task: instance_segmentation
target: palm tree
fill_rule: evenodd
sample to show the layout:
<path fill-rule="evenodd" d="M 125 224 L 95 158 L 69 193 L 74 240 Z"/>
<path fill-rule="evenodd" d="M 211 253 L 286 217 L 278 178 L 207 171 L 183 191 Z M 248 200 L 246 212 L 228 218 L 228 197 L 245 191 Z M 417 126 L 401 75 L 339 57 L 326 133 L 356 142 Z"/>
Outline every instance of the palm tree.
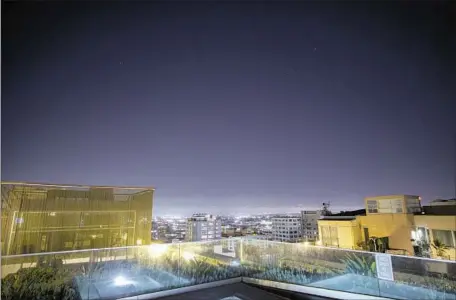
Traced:
<path fill-rule="evenodd" d="M 434 244 L 433 242 L 432 246 L 436 251 L 437 256 L 441 257 L 442 259 L 446 254 L 446 250 L 450 249 L 449 248 L 449 247 L 438 239 L 434 239 Z"/>

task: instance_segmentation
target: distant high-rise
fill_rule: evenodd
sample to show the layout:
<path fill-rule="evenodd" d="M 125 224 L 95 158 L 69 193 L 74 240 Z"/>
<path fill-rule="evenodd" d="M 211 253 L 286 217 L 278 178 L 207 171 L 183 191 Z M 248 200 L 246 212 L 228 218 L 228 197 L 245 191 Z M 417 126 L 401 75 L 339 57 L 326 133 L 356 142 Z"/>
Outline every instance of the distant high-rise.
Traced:
<path fill-rule="evenodd" d="M 272 218 L 272 236 L 273 240 L 285 242 L 299 242 L 301 239 L 301 217 L 298 215 L 279 215 Z"/>
<path fill-rule="evenodd" d="M 195 214 L 187 220 L 187 226 L 186 241 L 199 241 L 219 239 L 221 238 L 222 229 L 221 228 L 221 220 L 213 215 L 203 213 Z"/>
<path fill-rule="evenodd" d="M 302 236 L 303 240 L 306 241 L 313 241 L 317 240 L 318 236 L 318 221 L 322 215 L 322 211 L 318 210 L 319 211 L 301 211 Z"/>

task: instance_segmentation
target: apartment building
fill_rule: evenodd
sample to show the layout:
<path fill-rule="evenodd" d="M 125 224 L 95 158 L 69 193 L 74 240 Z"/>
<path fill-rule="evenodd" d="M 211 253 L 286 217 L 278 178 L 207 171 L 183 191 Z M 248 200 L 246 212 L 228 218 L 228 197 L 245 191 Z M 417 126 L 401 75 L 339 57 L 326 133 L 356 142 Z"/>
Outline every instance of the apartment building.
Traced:
<path fill-rule="evenodd" d="M 318 238 L 318 221 L 321 217 L 322 216 L 322 212 L 318 210 L 316 211 L 301 211 L 301 217 L 302 237 L 303 241 L 308 241 L 312 242 L 317 240 Z"/>
<path fill-rule="evenodd" d="M 370 250 L 398 254 L 437 257 L 454 260 L 456 256 L 456 215 L 449 212 L 427 213 L 422 209 L 420 196 L 408 195 L 390 195 L 386 196 L 370 197 L 365 199 L 365 213 L 359 212 L 351 216 L 326 216 L 318 221 L 319 231 L 319 242 L 325 246 L 355 249 L 366 247 Z M 439 252 L 431 246 L 438 240 L 446 245 L 447 249 Z"/>
<path fill-rule="evenodd" d="M 215 216 L 209 214 L 203 213 L 198 213 L 187 219 L 187 231 L 185 241 L 202 241 L 209 240 L 220 239 L 222 234 L 221 220 Z"/>
<path fill-rule="evenodd" d="M 287 242 L 295 243 L 301 241 L 302 233 L 301 217 L 298 215 L 277 215 L 271 219 L 272 221 L 272 239 L 276 241 Z"/>
<path fill-rule="evenodd" d="M 63 185 L 1 182 L 2 200 L 2 209 L 1 213 L 2 225 L 1 231 L 2 255 L 7 255 L 110 247 L 149 244 L 151 240 L 151 229 L 153 198 L 154 188 L 116 187 L 105 187 L 74 185 Z"/>

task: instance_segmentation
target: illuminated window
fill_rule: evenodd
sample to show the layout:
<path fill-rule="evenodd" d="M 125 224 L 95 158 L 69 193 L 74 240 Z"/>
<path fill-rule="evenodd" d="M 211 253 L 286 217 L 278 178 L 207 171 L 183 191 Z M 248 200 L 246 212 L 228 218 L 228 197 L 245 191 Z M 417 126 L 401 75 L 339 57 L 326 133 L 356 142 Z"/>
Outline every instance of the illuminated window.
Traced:
<path fill-rule="evenodd" d="M 375 200 L 368 200 L 367 203 L 368 212 L 371 213 L 378 213 L 378 208 L 377 201 Z"/>
<path fill-rule="evenodd" d="M 402 199 L 385 199 L 383 200 L 379 200 L 377 201 L 378 207 L 378 213 L 401 213 L 403 212 L 402 205 Z"/>
<path fill-rule="evenodd" d="M 408 198 L 406 201 L 407 213 L 417 213 L 421 212 L 421 204 L 419 199 L 413 198 Z"/>
<path fill-rule="evenodd" d="M 444 244 L 449 247 L 455 247 L 454 241 L 453 238 L 453 232 L 449 230 L 432 230 L 433 235 L 433 239 L 435 240 L 437 239 Z"/>

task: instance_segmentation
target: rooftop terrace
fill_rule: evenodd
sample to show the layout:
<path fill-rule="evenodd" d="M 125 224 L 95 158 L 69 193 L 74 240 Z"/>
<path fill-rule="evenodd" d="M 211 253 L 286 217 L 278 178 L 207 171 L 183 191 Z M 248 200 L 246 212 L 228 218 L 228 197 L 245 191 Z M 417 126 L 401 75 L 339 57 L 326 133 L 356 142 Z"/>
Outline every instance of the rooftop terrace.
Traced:
<path fill-rule="evenodd" d="M 157 244 L 142 246 L 6 256 L 2 256 L 2 299 L 158 299 L 302 299 L 377 299 L 381 298 L 404 299 L 456 299 L 456 262 L 358 251 L 240 238 L 234 238 L 215 241 L 174 244 Z"/>

